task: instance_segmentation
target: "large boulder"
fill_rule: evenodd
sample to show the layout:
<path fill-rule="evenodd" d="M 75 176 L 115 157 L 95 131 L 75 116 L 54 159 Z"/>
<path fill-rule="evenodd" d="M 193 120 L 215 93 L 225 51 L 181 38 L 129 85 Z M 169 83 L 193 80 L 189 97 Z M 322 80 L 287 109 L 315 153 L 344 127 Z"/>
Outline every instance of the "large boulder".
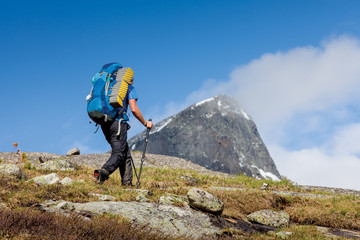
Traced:
<path fill-rule="evenodd" d="M 212 224 L 211 218 L 207 214 L 188 208 L 182 208 L 170 205 L 161 205 L 153 203 L 140 202 L 108 202 L 103 201 L 99 202 L 77 203 L 66 202 L 47 204 L 43 209 L 47 211 L 61 211 L 63 210 L 83 213 L 81 212 L 96 214 L 109 214 L 120 215 L 132 222 L 136 222 L 141 224 L 148 225 L 150 228 L 160 230 L 166 235 L 174 237 L 184 236 L 187 239 L 205 238 L 207 236 L 213 236 L 221 232 L 220 228 Z"/>
<path fill-rule="evenodd" d="M 72 148 L 74 149 L 69 150 L 66 155 L 67 156 L 80 155 L 80 150 L 77 148 Z"/>
<path fill-rule="evenodd" d="M 209 193 L 201 189 L 195 188 L 193 188 L 188 191 L 187 195 L 189 202 L 190 206 L 203 211 L 211 213 L 216 215 L 220 215 L 222 212 L 224 208 L 224 204 L 221 200 Z"/>
<path fill-rule="evenodd" d="M 265 210 L 261 210 L 255 212 L 248 215 L 247 218 L 250 222 L 259 223 L 265 225 L 274 227 L 278 227 L 287 226 L 289 222 L 289 215 L 288 213 L 284 211 Z"/>
<path fill-rule="evenodd" d="M 36 177 L 32 179 L 36 184 L 41 185 L 50 185 L 59 183 L 60 180 L 58 175 L 55 173 L 51 173 L 53 174 L 44 175 Z"/>
<path fill-rule="evenodd" d="M 26 180 L 27 178 L 27 177 L 20 167 L 16 165 L 10 164 L 1 164 L 0 167 L 0 173 L 9 176 L 13 176 L 19 179 L 23 179 Z"/>

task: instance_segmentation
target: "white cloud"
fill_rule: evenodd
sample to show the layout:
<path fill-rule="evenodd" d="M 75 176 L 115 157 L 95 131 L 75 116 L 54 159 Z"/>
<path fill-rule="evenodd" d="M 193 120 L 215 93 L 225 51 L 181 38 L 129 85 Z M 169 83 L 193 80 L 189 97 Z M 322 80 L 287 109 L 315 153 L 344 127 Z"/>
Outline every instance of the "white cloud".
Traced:
<path fill-rule="evenodd" d="M 231 79 L 227 85 L 225 91 L 228 91 L 239 100 L 259 123 L 268 127 L 273 124 L 282 124 L 292 118 L 295 114 L 312 111 L 323 111 L 334 106 L 338 106 L 354 98 L 359 99 L 357 92 L 360 88 L 360 51 L 359 42 L 355 39 L 344 36 L 324 42 L 321 47 L 317 48 L 313 47 L 300 47 L 284 52 L 279 52 L 275 54 L 265 54 L 260 58 L 249 63 L 234 70 L 231 75 Z"/>
<path fill-rule="evenodd" d="M 333 138 L 330 144 L 330 151 L 334 154 L 341 154 L 345 153 L 360 156 L 360 123 L 354 123 L 345 126 L 335 133 Z"/>
<path fill-rule="evenodd" d="M 360 168 L 360 122 L 360 117 L 353 113 L 349 106 L 357 106 L 360 99 L 360 45 L 358 39 L 346 35 L 325 40 L 317 47 L 312 46 L 300 47 L 275 53 L 268 53 L 256 59 L 233 70 L 228 81 L 220 82 L 213 80 L 206 81 L 201 88 L 190 94 L 182 104 L 170 103 L 164 116 L 168 116 L 186 107 L 191 104 L 218 94 L 226 94 L 234 96 L 253 118 L 274 159 L 281 174 L 285 175 L 301 184 L 322 185 L 355 188 L 360 190 L 358 172 Z"/>
<path fill-rule="evenodd" d="M 360 159 L 356 156 L 344 153 L 334 154 L 327 154 L 320 148 L 303 149 L 298 151 L 290 151 L 278 146 L 270 146 L 268 148 L 276 162 L 279 171 L 285 176 L 299 184 L 304 185 L 312 185 L 344 188 L 360 190 L 360 184 L 359 186 L 360 178 L 359 172 L 360 166 Z"/>
<path fill-rule="evenodd" d="M 298 183 L 304 185 L 316 185 L 332 187 L 337 187 L 360 190 L 360 175 L 358 174 L 360 167 L 360 148 L 359 144 L 360 140 L 360 123 L 354 123 L 338 128 L 330 138 L 319 146 L 311 148 L 307 148 L 295 151 L 288 150 L 278 145 L 269 145 L 268 148 L 276 162 L 279 171 L 285 176 Z"/>

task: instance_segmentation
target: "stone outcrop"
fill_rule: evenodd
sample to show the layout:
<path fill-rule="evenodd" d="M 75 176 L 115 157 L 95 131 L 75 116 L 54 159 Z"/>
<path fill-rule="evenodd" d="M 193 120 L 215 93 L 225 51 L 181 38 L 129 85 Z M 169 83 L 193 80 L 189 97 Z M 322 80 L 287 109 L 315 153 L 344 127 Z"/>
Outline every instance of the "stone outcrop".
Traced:
<path fill-rule="evenodd" d="M 0 152 L 0 159 L 3 159 L 3 163 L 18 163 L 24 158 L 28 160 L 33 163 L 43 163 L 49 161 L 49 160 L 60 159 L 64 158 L 64 156 L 62 155 L 49 153 L 35 152 L 24 152 L 18 153 L 4 152 Z"/>
<path fill-rule="evenodd" d="M 230 97 L 221 95 L 198 103 L 191 106 L 177 114 L 166 119 L 155 125 L 153 129 L 150 133 L 149 142 L 147 146 L 147 152 L 152 153 L 178 157 L 187 159 L 206 168 L 211 170 L 234 174 L 242 174 L 255 177 L 267 179 L 279 180 L 281 177 L 270 155 L 257 130 L 255 123 L 247 113 Z M 145 143 L 145 131 L 129 140 L 129 145 L 132 150 L 137 150 L 142 151 Z"/>
<path fill-rule="evenodd" d="M 41 185 L 47 185 L 58 184 L 58 183 L 65 186 L 73 184 L 74 181 L 71 178 L 67 177 L 66 177 L 61 180 L 60 179 L 57 173 L 52 173 L 51 174 L 39 176 L 34 178 L 30 179 L 30 181 L 34 181 L 36 184 Z"/>
<path fill-rule="evenodd" d="M 263 210 L 262 210 L 254 212 L 248 215 L 247 218 L 250 222 L 258 223 L 269 226 L 276 227 L 276 228 L 280 227 L 287 226 L 289 222 L 289 214 L 284 211 Z"/>
<path fill-rule="evenodd" d="M 50 185 L 59 183 L 60 180 L 58 175 L 55 173 L 51 173 L 53 174 L 44 175 L 36 177 L 32 179 L 30 179 L 36 183 L 36 184 L 41 185 Z"/>
<path fill-rule="evenodd" d="M 3 174 L 9 176 L 13 176 L 19 179 L 23 179 L 26 180 L 27 178 L 26 174 L 25 174 L 19 166 L 12 164 L 0 164 L 0 174 Z"/>
<path fill-rule="evenodd" d="M 339 237 L 343 238 L 352 239 L 360 239 L 360 231 L 356 230 L 341 229 L 337 229 L 324 227 L 317 226 L 317 230 L 323 234 L 326 237 L 330 239 L 338 239 Z"/>
<path fill-rule="evenodd" d="M 170 196 L 161 196 L 159 200 L 160 205 L 161 204 L 165 204 L 177 206 L 190 207 L 189 205 L 189 201 L 187 197 L 185 196 L 180 196 L 172 195 Z"/>
<path fill-rule="evenodd" d="M 38 165 L 38 168 L 45 170 L 52 171 L 72 171 L 76 170 L 76 166 L 68 159 L 58 159 L 56 160 L 51 160 L 44 163 L 40 163 L 42 164 Z"/>
<path fill-rule="evenodd" d="M 89 193 L 89 196 L 93 196 L 98 198 L 101 201 L 114 201 L 117 199 L 114 197 L 109 195 L 99 194 L 93 193 Z"/>
<path fill-rule="evenodd" d="M 197 209 L 217 215 L 221 214 L 224 208 L 224 204 L 221 200 L 209 193 L 201 189 L 195 188 L 193 188 L 188 191 L 187 195 L 189 202 L 190 206 L 196 209 Z"/>
<path fill-rule="evenodd" d="M 66 155 L 67 156 L 81 155 L 80 154 L 80 150 L 78 148 L 74 148 L 70 150 L 69 150 Z"/>
<path fill-rule="evenodd" d="M 70 211 L 75 213 L 108 214 L 120 215 L 130 221 L 140 223 L 148 226 L 153 229 L 157 229 L 161 231 L 165 234 L 173 237 L 182 236 L 190 239 L 205 238 L 208 234 L 212 236 L 221 232 L 221 229 L 212 224 L 211 218 L 207 214 L 188 208 L 182 208 L 170 205 L 161 205 L 153 203 L 140 202 L 121 202 L 104 201 L 100 202 L 79 203 L 65 202 L 55 202 L 44 204 L 43 209 L 49 211 Z"/>

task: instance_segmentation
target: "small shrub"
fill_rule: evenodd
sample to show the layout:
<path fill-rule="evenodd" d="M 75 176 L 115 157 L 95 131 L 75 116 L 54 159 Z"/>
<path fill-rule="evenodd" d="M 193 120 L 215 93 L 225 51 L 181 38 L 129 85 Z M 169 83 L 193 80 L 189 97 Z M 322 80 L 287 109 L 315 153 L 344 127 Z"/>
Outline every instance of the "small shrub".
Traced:
<path fill-rule="evenodd" d="M 342 216 L 345 216 L 347 212 L 346 210 L 341 210 L 340 213 Z"/>
<path fill-rule="evenodd" d="M 35 165 L 33 165 L 30 161 L 26 161 L 24 165 L 24 168 L 30 170 L 34 169 L 35 170 L 36 169 Z"/>
<path fill-rule="evenodd" d="M 28 157 L 26 153 L 24 152 L 22 152 L 21 155 L 23 160 L 28 160 Z"/>

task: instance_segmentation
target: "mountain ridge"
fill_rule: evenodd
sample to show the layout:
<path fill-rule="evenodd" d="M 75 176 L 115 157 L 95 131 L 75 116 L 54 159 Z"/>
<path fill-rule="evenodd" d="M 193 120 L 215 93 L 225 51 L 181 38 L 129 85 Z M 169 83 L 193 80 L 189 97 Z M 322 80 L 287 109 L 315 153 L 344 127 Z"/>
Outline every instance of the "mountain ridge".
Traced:
<path fill-rule="evenodd" d="M 147 152 L 152 153 L 179 157 L 187 159 L 208 169 L 223 172 L 234 174 L 243 174 L 249 176 L 265 179 L 270 178 L 278 181 L 281 177 L 269 153 L 258 132 L 256 125 L 252 119 L 234 99 L 225 95 L 219 95 L 199 102 L 192 105 L 180 112 L 163 120 L 156 124 L 150 134 Z M 145 142 L 145 131 L 129 139 L 129 147 L 133 150 L 142 150 Z"/>

